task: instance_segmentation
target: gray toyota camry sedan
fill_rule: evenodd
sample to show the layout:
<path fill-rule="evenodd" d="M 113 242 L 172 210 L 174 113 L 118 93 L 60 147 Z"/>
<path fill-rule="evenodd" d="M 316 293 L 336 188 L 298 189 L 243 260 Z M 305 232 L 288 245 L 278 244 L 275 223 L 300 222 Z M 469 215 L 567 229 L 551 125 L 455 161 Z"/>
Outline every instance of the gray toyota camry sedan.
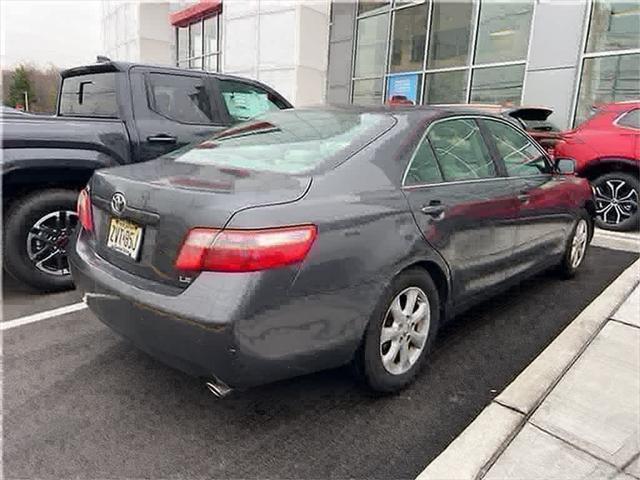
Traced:
<path fill-rule="evenodd" d="M 506 120 L 464 106 L 301 109 L 271 112 L 231 128 L 200 143 L 151 162 L 97 171 L 78 199 L 80 228 L 70 255 L 73 275 L 90 308 L 101 321 L 154 357 L 204 380 L 214 394 L 221 396 L 230 391 L 351 363 L 369 388 L 385 392 L 398 390 L 413 380 L 424 363 L 439 327 L 456 314 L 528 275 L 553 266 L 566 277 L 574 274 L 584 259 L 593 229 L 594 203 L 588 181 L 573 176 L 571 159 L 552 161 L 524 131 Z"/>

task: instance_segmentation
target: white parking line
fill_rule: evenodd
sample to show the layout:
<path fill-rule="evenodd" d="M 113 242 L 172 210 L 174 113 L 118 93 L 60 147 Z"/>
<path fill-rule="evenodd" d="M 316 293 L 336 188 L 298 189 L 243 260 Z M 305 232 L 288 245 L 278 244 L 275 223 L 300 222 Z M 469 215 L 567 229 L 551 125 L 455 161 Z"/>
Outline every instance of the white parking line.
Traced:
<path fill-rule="evenodd" d="M 0 322 L 0 331 L 2 331 L 51 318 L 71 313 L 85 309 L 88 306 L 83 302 L 72 304 L 58 308 L 30 315 L 4 322 Z"/>

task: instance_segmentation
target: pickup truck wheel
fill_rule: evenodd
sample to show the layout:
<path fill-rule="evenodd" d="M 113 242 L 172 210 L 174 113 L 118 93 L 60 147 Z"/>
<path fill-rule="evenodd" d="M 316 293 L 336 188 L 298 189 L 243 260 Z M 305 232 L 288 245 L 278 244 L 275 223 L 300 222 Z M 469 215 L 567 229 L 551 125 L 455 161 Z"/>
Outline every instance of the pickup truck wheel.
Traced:
<path fill-rule="evenodd" d="M 596 225 L 601 228 L 618 231 L 625 231 L 637 228 L 640 223 L 640 212 L 638 208 L 638 203 L 640 195 L 640 182 L 637 176 L 622 172 L 613 172 L 599 176 L 592 182 L 594 189 L 596 205 Z"/>
<path fill-rule="evenodd" d="M 58 291 L 73 288 L 66 252 L 66 248 L 77 223 L 75 207 L 78 194 L 75 190 L 51 189 L 32 193 L 17 200 L 13 203 L 5 220 L 3 259 L 5 270 L 18 280 L 36 289 L 44 291 Z"/>

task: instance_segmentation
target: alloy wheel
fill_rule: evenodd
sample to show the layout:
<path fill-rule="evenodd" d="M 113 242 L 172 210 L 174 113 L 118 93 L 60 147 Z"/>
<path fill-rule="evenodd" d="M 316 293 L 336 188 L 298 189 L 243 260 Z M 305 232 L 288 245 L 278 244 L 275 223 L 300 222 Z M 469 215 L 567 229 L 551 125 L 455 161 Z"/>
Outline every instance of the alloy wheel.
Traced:
<path fill-rule="evenodd" d="M 400 375 L 410 370 L 419 359 L 425 347 L 430 325 L 430 306 L 426 295 L 423 290 L 417 287 L 409 287 L 398 294 L 391 303 L 384 318 L 380 336 L 380 354 L 384 368 L 393 375 Z"/>
<path fill-rule="evenodd" d="M 38 270 L 46 274 L 60 276 L 69 275 L 69 267 L 66 252 L 67 245 L 77 223 L 77 216 L 75 212 L 67 210 L 61 210 L 48 213 L 36 221 L 29 231 L 26 243 L 27 252 L 29 259 Z"/>
<path fill-rule="evenodd" d="M 602 222 L 611 225 L 616 225 L 623 222 L 633 215 L 634 215 L 638 208 L 638 192 L 623 179 L 610 179 L 595 185 L 596 213 Z"/>
<path fill-rule="evenodd" d="M 581 263 L 584 257 L 586 251 L 588 239 L 588 227 L 586 219 L 580 219 L 576 227 L 572 241 L 570 256 L 570 264 L 573 269 L 577 268 Z"/>

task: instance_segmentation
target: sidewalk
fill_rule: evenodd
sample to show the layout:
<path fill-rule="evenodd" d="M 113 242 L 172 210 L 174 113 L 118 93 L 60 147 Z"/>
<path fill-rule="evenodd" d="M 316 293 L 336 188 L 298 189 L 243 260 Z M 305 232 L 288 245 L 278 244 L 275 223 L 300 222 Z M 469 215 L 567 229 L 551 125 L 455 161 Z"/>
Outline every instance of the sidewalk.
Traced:
<path fill-rule="evenodd" d="M 640 259 L 621 275 L 596 299 L 475 419 L 459 437 L 419 475 L 418 480 L 450 479 L 593 479 L 640 480 L 640 285 Z"/>

